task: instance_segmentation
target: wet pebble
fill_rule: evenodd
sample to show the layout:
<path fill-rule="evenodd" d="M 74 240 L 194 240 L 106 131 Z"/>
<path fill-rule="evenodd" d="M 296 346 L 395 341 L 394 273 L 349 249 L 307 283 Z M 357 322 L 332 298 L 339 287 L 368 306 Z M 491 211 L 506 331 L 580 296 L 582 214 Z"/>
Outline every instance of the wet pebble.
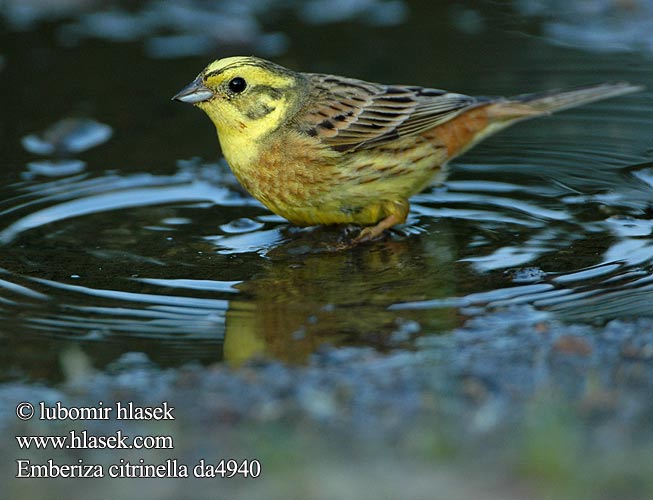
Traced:
<path fill-rule="evenodd" d="M 653 4 L 648 0 L 630 0 L 626 1 L 604 0 L 587 0 L 580 2 L 569 2 L 562 0 L 553 0 L 545 2 L 537 0 L 516 0 L 513 5 L 520 14 L 546 20 L 542 24 L 546 35 L 559 43 L 594 51 L 611 52 L 622 52 L 627 49 L 638 50 L 650 54 L 653 44 Z"/>
<path fill-rule="evenodd" d="M 592 353 L 592 347 L 590 343 L 582 337 L 578 337 L 567 335 L 560 337 L 553 343 L 552 348 L 557 352 L 569 354 L 576 354 L 582 356 L 586 356 Z"/>
<path fill-rule="evenodd" d="M 61 27 L 59 31 L 59 39 L 65 45 L 76 45 L 82 40 L 90 37 L 99 38 L 111 41 L 134 41 L 148 33 L 151 28 L 151 23 L 144 19 L 136 23 L 134 16 L 127 12 L 117 9 L 110 10 L 86 13 L 81 15 L 78 22 Z"/>
<path fill-rule="evenodd" d="M 403 1 L 393 0 L 388 1 L 378 0 L 312 0 L 302 4 L 300 14 L 303 20 L 311 24 L 324 24 L 357 20 L 362 20 L 368 24 L 382 26 L 397 25 L 404 21 L 408 13 L 408 7 Z"/>
<path fill-rule="evenodd" d="M 452 5 L 449 12 L 449 15 L 453 24 L 460 31 L 468 35 L 477 35 L 485 29 L 484 20 L 479 12 L 471 8 L 464 7 L 459 5 Z"/>
<path fill-rule="evenodd" d="M 58 34 L 61 43 L 68 46 L 77 45 L 87 38 L 95 38 L 123 42 L 143 40 L 147 55 L 157 58 L 172 58 L 214 54 L 216 49 L 240 52 L 254 52 L 262 56 L 272 57 L 284 53 L 288 46 L 288 39 L 285 34 L 277 32 L 265 32 L 259 18 L 269 12 L 270 6 L 267 2 L 251 1 L 234 3 L 224 2 L 204 2 L 196 0 L 159 0 L 146 3 L 139 8 L 124 9 L 117 7 L 108 10 L 80 12 L 72 22 L 59 27 Z"/>
<path fill-rule="evenodd" d="M 130 351 L 132 352 L 127 352 L 114 361 L 108 368 L 111 371 L 118 372 L 140 368 L 145 368 L 153 366 L 152 362 L 146 354 L 142 352 Z"/>
<path fill-rule="evenodd" d="M 417 321 L 398 318 L 396 321 L 397 327 L 391 334 L 390 339 L 392 344 L 398 344 L 406 342 L 410 340 L 420 333 L 422 329 L 420 324 Z"/>
<path fill-rule="evenodd" d="M 546 277 L 546 273 L 538 267 L 526 267 L 524 268 L 518 268 L 507 270 L 504 274 L 510 278 L 512 282 L 521 284 L 526 283 L 536 283 L 542 281 Z"/>
<path fill-rule="evenodd" d="M 46 155 L 60 155 L 64 156 L 82 152 L 108 141 L 114 132 L 110 126 L 90 119 L 66 118 L 54 124 L 40 134 L 33 134 L 23 137 L 22 144 L 25 149 L 33 154 Z"/>
<path fill-rule="evenodd" d="M 221 225 L 220 228 L 222 231 L 228 234 L 238 234 L 250 232 L 258 230 L 264 227 L 264 223 L 260 222 L 247 218 L 240 218 L 232 221 L 226 224 Z"/>
<path fill-rule="evenodd" d="M 653 341 L 642 341 L 639 338 L 628 343 L 623 347 L 622 354 L 623 358 L 638 360 L 653 360 Z"/>

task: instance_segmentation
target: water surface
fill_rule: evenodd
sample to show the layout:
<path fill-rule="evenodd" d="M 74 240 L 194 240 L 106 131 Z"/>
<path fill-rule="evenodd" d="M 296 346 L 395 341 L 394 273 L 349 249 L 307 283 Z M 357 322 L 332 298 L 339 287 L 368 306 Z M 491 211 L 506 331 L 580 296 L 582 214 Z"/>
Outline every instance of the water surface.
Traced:
<path fill-rule="evenodd" d="M 164 367 L 190 361 L 239 363 L 259 354 L 299 363 L 322 345 L 370 345 L 377 349 L 416 348 L 415 337 L 445 334 L 469 318 L 514 305 L 529 304 L 553 318 L 592 323 L 653 314 L 653 251 L 651 215 L 653 211 L 652 102 L 649 90 L 517 125 L 453 162 L 448 181 L 414 197 L 408 222 L 381 241 L 342 252 L 326 251 L 340 229 L 297 229 L 244 194 L 220 156 L 212 125 L 200 111 L 169 101 L 211 58 L 256 52 L 295 69 L 345 74 L 370 80 L 428 85 L 471 94 L 506 95 L 615 79 L 653 86 L 650 54 L 636 46 L 600 51 L 553 36 L 549 25 L 506 11 L 462 11 L 432 2 L 417 3 L 367 19 L 360 12 L 335 20 L 296 8 L 268 25 L 264 22 L 237 41 L 208 38 L 205 45 L 160 37 L 146 30 L 144 18 L 132 17 L 119 26 L 141 27 L 143 31 L 121 31 L 122 37 L 99 36 L 98 18 L 71 15 L 19 27 L 5 18 L 0 75 L 2 86 L 0 200 L 0 297 L 2 378 L 60 379 L 59 354 L 72 343 L 82 346 L 99 368 L 128 351 L 142 351 Z M 170 2 L 161 2 L 160 30 L 168 26 Z M 260 20 L 265 6 L 248 14 Z M 187 55 L 182 48 L 205 47 Z"/>

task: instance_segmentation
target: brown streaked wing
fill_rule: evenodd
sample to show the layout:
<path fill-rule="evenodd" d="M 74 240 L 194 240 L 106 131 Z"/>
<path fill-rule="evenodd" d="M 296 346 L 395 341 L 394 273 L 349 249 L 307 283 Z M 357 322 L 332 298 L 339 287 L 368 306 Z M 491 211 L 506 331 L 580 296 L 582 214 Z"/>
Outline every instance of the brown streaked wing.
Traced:
<path fill-rule="evenodd" d="M 464 110 L 477 105 L 479 101 L 472 97 L 434 89 L 428 89 L 412 86 L 384 85 L 330 75 L 314 74 L 307 74 L 310 84 L 310 108 L 296 117 L 294 123 L 302 130 L 310 135 L 319 137 L 326 143 L 339 150 L 346 151 L 376 146 L 400 137 L 419 133 L 450 120 Z"/>

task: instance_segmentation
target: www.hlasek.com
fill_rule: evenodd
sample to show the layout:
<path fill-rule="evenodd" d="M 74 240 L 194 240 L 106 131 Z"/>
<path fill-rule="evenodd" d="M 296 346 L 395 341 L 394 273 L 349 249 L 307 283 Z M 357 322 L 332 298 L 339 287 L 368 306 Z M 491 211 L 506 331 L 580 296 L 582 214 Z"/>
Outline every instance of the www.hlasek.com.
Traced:
<path fill-rule="evenodd" d="M 44 463 L 36 464 L 26 459 L 17 459 L 16 478 L 91 477 L 135 478 L 183 478 L 192 476 L 198 478 L 230 478 L 238 476 L 256 478 L 261 474 L 261 464 L 257 459 L 248 460 L 222 459 L 213 463 L 202 458 L 192 465 L 181 463 L 176 459 L 168 459 L 163 463 L 156 464 L 146 463 L 145 459 L 141 458 L 135 462 L 122 459 L 112 464 L 90 464 L 79 458 L 76 463 L 61 464 L 50 458 Z M 172 435 L 136 435 L 131 437 L 119 430 L 110 435 L 94 435 L 85 430 L 72 430 L 64 435 L 29 435 L 15 436 L 20 450 L 37 449 L 61 450 L 66 449 L 139 449 L 143 450 L 162 449 L 175 449 Z M 173 409 L 166 401 L 156 407 L 140 407 L 130 403 L 117 403 L 112 407 L 100 402 L 94 407 L 68 407 L 58 402 L 52 406 L 47 406 L 45 402 L 40 402 L 35 406 L 28 402 L 22 402 L 16 406 L 16 417 L 25 421 L 36 417 L 40 420 L 109 420 L 112 416 L 116 420 L 174 420 Z"/>
<path fill-rule="evenodd" d="M 111 435 L 97 435 L 89 434 L 87 430 L 78 431 L 72 430 L 67 435 L 51 436 L 16 436 L 16 440 L 20 449 L 103 449 L 174 449 L 172 436 L 166 435 L 150 435 L 142 436 L 138 435 L 131 438 L 120 430 Z"/>

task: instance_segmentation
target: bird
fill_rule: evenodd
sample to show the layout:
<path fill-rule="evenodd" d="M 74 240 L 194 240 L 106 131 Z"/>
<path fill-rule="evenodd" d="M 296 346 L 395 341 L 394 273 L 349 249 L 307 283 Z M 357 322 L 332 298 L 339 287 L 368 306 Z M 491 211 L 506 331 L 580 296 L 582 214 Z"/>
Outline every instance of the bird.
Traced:
<path fill-rule="evenodd" d="M 215 60 L 203 69 L 195 79 L 171 99 L 195 105 L 206 113 L 215 126 L 223 155 L 238 180 L 247 191 L 272 211 L 299 226 L 330 225 L 356 225 L 362 228 L 351 242 L 352 246 L 376 239 L 387 229 L 405 222 L 410 209 L 409 198 L 433 183 L 445 181 L 448 162 L 487 137 L 517 122 L 568 108 L 641 90 L 640 86 L 624 82 L 605 83 L 507 97 L 478 97 L 421 86 L 374 83 L 358 79 L 328 74 L 298 72 L 254 56 L 236 56 Z"/>

